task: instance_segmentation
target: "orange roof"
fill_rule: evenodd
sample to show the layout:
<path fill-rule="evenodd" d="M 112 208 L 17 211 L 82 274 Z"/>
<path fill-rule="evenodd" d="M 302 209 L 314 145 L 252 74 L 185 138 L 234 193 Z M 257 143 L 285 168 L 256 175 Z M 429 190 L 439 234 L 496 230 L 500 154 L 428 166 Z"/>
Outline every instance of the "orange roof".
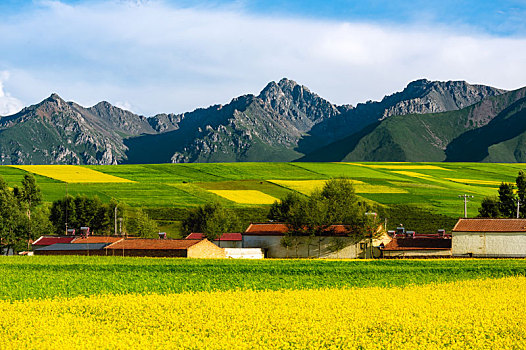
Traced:
<path fill-rule="evenodd" d="M 243 236 L 239 233 L 224 233 L 217 239 L 215 240 L 224 241 L 241 241 Z M 194 239 L 201 240 L 205 238 L 204 234 L 202 233 L 191 233 L 184 239 L 190 239 L 190 240 Z"/>
<path fill-rule="evenodd" d="M 258 235 L 267 236 L 284 235 L 288 230 L 287 224 L 282 223 L 254 223 L 250 224 L 244 234 L 247 235 Z M 337 235 L 347 234 L 349 229 L 344 225 L 331 225 L 329 229 L 333 231 Z"/>
<path fill-rule="evenodd" d="M 125 239 L 123 237 L 105 236 L 89 236 L 87 237 L 79 237 L 72 241 L 71 243 L 79 244 L 94 243 L 114 243 L 123 239 Z"/>
<path fill-rule="evenodd" d="M 125 239 L 109 245 L 104 249 L 129 249 L 152 250 L 168 250 L 187 249 L 192 246 L 202 241 L 200 240 L 191 240 L 181 239 L 177 240 L 165 239 Z"/>
<path fill-rule="evenodd" d="M 526 219 L 459 219 L 452 231 L 455 232 L 526 232 Z"/>

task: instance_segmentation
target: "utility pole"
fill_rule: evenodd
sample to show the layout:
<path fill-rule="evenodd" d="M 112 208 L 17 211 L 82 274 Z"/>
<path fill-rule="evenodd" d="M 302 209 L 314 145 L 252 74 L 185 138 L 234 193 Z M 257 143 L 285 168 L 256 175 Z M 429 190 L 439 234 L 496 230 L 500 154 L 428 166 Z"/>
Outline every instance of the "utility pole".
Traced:
<path fill-rule="evenodd" d="M 521 201 L 520 203 L 520 198 L 517 198 L 517 209 L 516 218 L 519 219 L 520 211 L 520 207 Z"/>
<path fill-rule="evenodd" d="M 68 184 L 66 181 L 65 186 L 66 190 L 65 205 L 65 230 L 66 230 L 65 234 L 68 235 Z"/>
<path fill-rule="evenodd" d="M 118 205 L 115 206 L 114 215 L 114 222 L 115 236 L 117 236 L 117 209 Z"/>
<path fill-rule="evenodd" d="M 462 198 L 463 198 L 464 202 L 464 218 L 467 218 L 467 206 L 468 198 L 475 198 L 473 197 L 475 196 L 471 195 L 463 194 L 465 195 L 460 195 L 457 197 Z"/>

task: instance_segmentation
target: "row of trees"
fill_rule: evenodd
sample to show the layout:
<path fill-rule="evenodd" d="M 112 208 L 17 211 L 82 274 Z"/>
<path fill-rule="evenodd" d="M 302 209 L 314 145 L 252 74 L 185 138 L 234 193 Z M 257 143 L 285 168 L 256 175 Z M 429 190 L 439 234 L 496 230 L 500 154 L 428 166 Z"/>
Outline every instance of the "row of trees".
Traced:
<path fill-rule="evenodd" d="M 83 226 L 88 226 L 93 233 L 100 234 L 112 234 L 114 230 L 114 224 L 115 214 L 123 220 L 119 223 L 119 230 L 135 235 L 146 237 L 156 234 L 158 227 L 155 221 L 151 219 L 140 209 L 132 209 L 122 203 L 112 200 L 108 203 L 104 203 L 97 197 L 88 197 L 84 195 L 68 196 L 53 202 L 50 206 L 43 203 L 41 189 L 37 186 L 34 176 L 27 174 L 23 179 L 20 187 L 16 186 L 10 189 L 4 179 L 0 176 L 0 254 L 9 252 L 11 250 L 15 252 L 29 248 L 29 241 L 42 235 L 51 233 L 62 234 L 66 233 L 66 220 L 69 228 L 78 230 Z"/>
<path fill-rule="evenodd" d="M 518 174 L 515 184 L 502 182 L 499 187 L 497 196 L 491 196 L 483 198 L 479 212 L 479 217 L 496 218 L 513 218 L 517 217 L 517 207 L 519 207 L 519 217 L 522 218 L 526 217 L 526 174 L 521 170 Z"/>
<path fill-rule="evenodd" d="M 307 250 L 312 245 L 317 244 L 320 252 L 320 246 L 323 240 L 332 233 L 332 225 L 343 224 L 348 228 L 347 236 L 355 237 L 357 241 L 366 236 L 371 236 L 376 229 L 376 216 L 365 215 L 373 209 L 366 203 L 358 200 L 351 182 L 347 179 L 333 179 L 326 182 L 323 188 L 316 190 L 309 196 L 304 196 L 297 193 L 290 193 L 280 201 L 273 204 L 270 208 L 268 215 L 269 220 L 286 223 L 288 227 L 288 231 L 282 241 L 283 247 L 296 249 L 307 237 Z M 238 232 L 243 229 L 238 218 L 233 211 L 228 209 L 217 203 L 203 205 L 191 210 L 183 221 L 183 232 L 187 234 L 194 232 L 201 232 L 210 240 L 215 240 L 224 232 Z M 343 249 L 341 241 L 335 240 L 333 244 L 335 250 Z"/>
<path fill-rule="evenodd" d="M 67 196 L 52 203 L 49 218 L 56 234 L 60 234 L 65 232 L 66 220 L 68 227 L 78 229 L 83 226 L 88 226 L 92 232 L 104 235 L 109 235 L 115 232 L 115 218 L 119 219 L 117 226 L 117 234 L 128 233 L 142 237 L 146 237 L 154 235 L 158 231 L 158 226 L 155 221 L 151 219 L 139 208 L 133 210 L 123 203 L 119 203 L 113 199 L 108 203 L 103 203 L 97 196 L 93 197 L 88 197 L 84 195 L 78 195 L 74 197 Z"/>

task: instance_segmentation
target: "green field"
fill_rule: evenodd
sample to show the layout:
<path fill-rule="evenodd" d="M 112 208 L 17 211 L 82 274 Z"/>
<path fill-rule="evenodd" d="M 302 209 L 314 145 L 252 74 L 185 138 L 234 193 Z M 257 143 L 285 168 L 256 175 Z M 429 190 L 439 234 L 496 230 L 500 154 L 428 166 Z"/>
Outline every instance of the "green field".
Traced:
<path fill-rule="evenodd" d="M 364 287 L 391 287 L 487 278 L 497 278 L 509 276 L 526 276 L 526 259 L 480 260 L 475 259 L 467 260 L 356 260 L 352 261 L 298 260 L 207 260 L 107 257 L 35 256 L 31 257 L 0 257 L 0 273 L 3 282 L 0 286 L 0 300 L 19 300 L 31 298 L 41 298 L 86 296 L 105 293 L 120 294 L 138 293 L 143 294 L 155 293 L 168 294 L 189 291 L 264 290 Z"/>
<path fill-rule="evenodd" d="M 469 194 L 475 196 L 468 206 L 468 216 L 475 216 L 480 203 L 483 197 L 496 194 L 498 185 L 502 181 L 513 182 L 519 170 L 526 168 L 526 164 L 450 163 L 219 163 L 215 164 L 174 164 L 138 165 L 86 166 L 91 169 L 133 181 L 133 183 L 68 183 L 67 190 L 69 194 L 97 195 L 104 201 L 114 198 L 129 205 L 150 208 L 187 208 L 215 200 L 233 208 L 258 208 L 265 207 L 257 204 L 241 204 L 212 193 L 213 190 L 255 190 L 276 198 L 281 198 L 294 189 L 270 181 L 275 180 L 325 180 L 330 178 L 344 176 L 362 182 L 358 192 L 364 199 L 384 205 L 401 204 L 413 205 L 452 217 L 460 217 L 463 213 L 463 202 L 458 198 L 458 194 Z M 66 190 L 66 183 L 36 174 L 37 181 L 43 192 L 45 200 L 50 202 L 65 196 Z M 0 175 L 12 186 L 20 183 L 26 171 L 6 166 L 0 166 Z"/>

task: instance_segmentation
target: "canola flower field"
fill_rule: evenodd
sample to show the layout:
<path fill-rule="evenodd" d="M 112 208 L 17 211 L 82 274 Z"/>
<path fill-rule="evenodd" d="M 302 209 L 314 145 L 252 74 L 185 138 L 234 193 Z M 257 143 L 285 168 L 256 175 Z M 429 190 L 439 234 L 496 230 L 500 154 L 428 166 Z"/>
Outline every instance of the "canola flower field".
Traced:
<path fill-rule="evenodd" d="M 474 216 L 484 196 L 495 195 L 500 181 L 513 182 L 519 170 L 526 169 L 526 164 L 448 163 L 215 163 L 205 164 L 155 164 L 92 166 L 67 166 L 61 165 L 39 166 L 0 166 L 0 175 L 12 186 L 19 184 L 24 175 L 30 172 L 34 174 L 44 194 L 44 200 L 50 202 L 65 196 L 67 183 L 68 194 L 96 195 L 104 201 L 114 198 L 130 205 L 153 208 L 188 208 L 216 200 L 226 206 L 244 208 L 257 208 L 269 205 L 271 198 L 282 198 L 292 191 L 307 193 L 331 178 L 344 176 L 350 178 L 355 184 L 357 194 L 366 200 L 388 206 L 394 204 L 411 204 L 453 217 L 463 215 L 463 202 L 457 197 L 461 193 L 475 196 L 468 206 L 468 216 Z M 237 191 L 258 191 L 259 195 L 246 196 L 247 192 Z M 224 191 L 233 191 L 229 198 Z"/>
<path fill-rule="evenodd" d="M 256 349 L 440 349 L 523 349 L 526 341 L 526 319 L 522 316 L 526 311 L 526 260 L 452 260 L 352 261 L 286 260 L 249 261 L 84 257 L 3 257 L 0 262 L 3 279 L 0 301 L 0 334 L 3 340 L 1 347 L 22 349 L 93 348 Z M 5 284 L 33 290 L 33 294 L 7 294 Z M 177 290 L 169 287 L 185 282 L 187 288 Z M 179 275 L 183 276 L 165 288 L 166 283 Z"/>

